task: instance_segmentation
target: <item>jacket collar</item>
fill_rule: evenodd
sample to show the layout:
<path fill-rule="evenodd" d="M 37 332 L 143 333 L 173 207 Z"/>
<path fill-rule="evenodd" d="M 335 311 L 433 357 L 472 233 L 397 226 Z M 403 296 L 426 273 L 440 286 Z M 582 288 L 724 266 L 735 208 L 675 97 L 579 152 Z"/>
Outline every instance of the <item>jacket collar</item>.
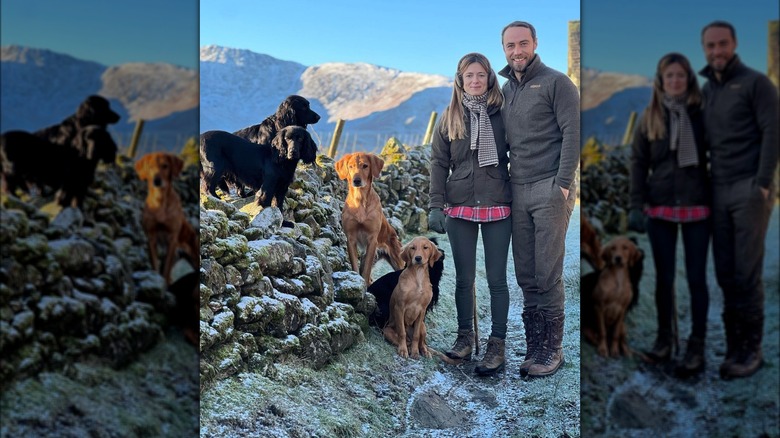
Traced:
<path fill-rule="evenodd" d="M 521 82 L 527 82 L 530 78 L 534 77 L 544 64 L 542 62 L 539 54 L 535 53 L 531 61 L 528 65 L 525 72 L 522 77 L 523 81 Z M 507 78 L 508 80 L 519 83 L 514 73 L 509 64 L 508 64 L 498 73 L 503 77 Z"/>
<path fill-rule="evenodd" d="M 725 83 L 736 75 L 737 72 L 741 70 L 743 64 L 736 53 L 726 66 L 721 76 L 720 82 L 716 77 L 714 69 L 708 65 L 699 71 L 699 74 L 716 83 Z"/>

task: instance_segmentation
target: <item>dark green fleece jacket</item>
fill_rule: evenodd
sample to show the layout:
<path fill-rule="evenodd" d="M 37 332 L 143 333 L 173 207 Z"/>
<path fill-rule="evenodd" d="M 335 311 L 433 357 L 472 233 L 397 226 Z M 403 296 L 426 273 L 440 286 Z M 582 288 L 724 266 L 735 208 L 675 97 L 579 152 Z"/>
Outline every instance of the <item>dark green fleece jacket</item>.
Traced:
<path fill-rule="evenodd" d="M 569 189 L 573 183 L 580 156 L 580 109 L 579 92 L 567 75 L 545 66 L 537 53 L 530 63 L 520 83 L 508 65 L 498 73 L 509 80 L 501 87 L 505 98 L 502 114 L 510 150 L 510 172 L 512 182 L 518 184 L 532 183 L 554 176 L 557 184 L 561 187 Z"/>
<path fill-rule="evenodd" d="M 778 159 L 778 92 L 767 76 L 745 66 L 735 54 L 718 82 L 711 67 L 706 67 L 698 72 L 709 80 L 703 87 L 705 124 L 710 148 L 711 171 L 713 183 L 729 183 L 752 177 L 756 177 L 756 183 L 761 187 L 766 188 L 770 186 Z"/>

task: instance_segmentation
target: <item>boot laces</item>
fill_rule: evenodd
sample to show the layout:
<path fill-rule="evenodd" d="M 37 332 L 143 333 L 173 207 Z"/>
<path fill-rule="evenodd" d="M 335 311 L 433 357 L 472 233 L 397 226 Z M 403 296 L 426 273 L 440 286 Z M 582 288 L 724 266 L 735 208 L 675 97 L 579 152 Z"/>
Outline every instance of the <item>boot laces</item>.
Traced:
<path fill-rule="evenodd" d="M 492 340 L 488 341 L 487 349 L 485 355 L 483 359 L 484 362 L 492 362 L 494 358 L 498 356 L 500 353 L 499 343 Z"/>
<path fill-rule="evenodd" d="M 471 346 L 471 341 L 473 338 L 473 332 L 466 333 L 458 332 L 458 335 L 452 348 L 455 351 L 459 351 Z"/>

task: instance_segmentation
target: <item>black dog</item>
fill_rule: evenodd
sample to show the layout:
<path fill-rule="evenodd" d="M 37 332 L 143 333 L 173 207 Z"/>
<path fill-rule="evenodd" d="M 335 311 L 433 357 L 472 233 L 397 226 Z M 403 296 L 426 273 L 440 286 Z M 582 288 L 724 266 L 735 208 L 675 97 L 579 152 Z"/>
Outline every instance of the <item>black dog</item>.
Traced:
<path fill-rule="evenodd" d="M 310 101 L 298 95 L 291 95 L 281 102 L 275 113 L 264 119 L 261 123 L 250 126 L 237 131 L 232 134 L 257 144 L 266 145 L 272 142 L 278 132 L 288 126 L 297 126 L 305 128 L 310 124 L 315 124 L 320 120 L 320 116 L 310 108 Z M 223 183 L 218 184 L 220 188 L 227 193 L 232 185 L 235 188 L 238 196 L 243 198 L 247 195 L 243 187 L 228 175 Z"/>
<path fill-rule="evenodd" d="M 386 274 L 375 281 L 366 289 L 376 297 L 377 307 L 375 311 L 369 316 L 369 323 L 380 328 L 384 328 L 390 315 L 389 305 L 392 294 L 404 269 L 400 269 Z M 434 263 L 433 267 L 429 267 L 429 276 L 432 287 L 432 298 L 426 310 L 426 314 L 437 304 L 439 297 L 439 284 L 443 274 L 445 254 L 440 248 L 441 257 Z M 438 248 L 438 242 L 436 238 L 429 238 Z"/>
<path fill-rule="evenodd" d="M 0 144 L 4 185 L 9 193 L 14 193 L 17 188 L 29 193 L 31 183 L 42 189 L 45 185 L 59 191 L 57 195 L 57 203 L 63 207 L 70 206 L 81 207 L 89 185 L 93 182 L 95 170 L 98 161 L 113 163 L 116 158 L 117 146 L 107 131 L 97 126 L 88 126 L 81 130 L 74 139 L 72 147 L 63 147 L 24 131 L 10 131 L 0 136 Z"/>
<path fill-rule="evenodd" d="M 299 160 L 311 165 L 316 159 L 317 147 L 305 128 L 290 126 L 280 130 L 269 145 L 258 145 L 235 135 L 222 131 L 209 131 L 200 135 L 200 149 L 202 172 L 201 190 L 216 197 L 216 189 L 223 177 L 227 175 L 257 191 L 256 201 L 259 206 L 269 207 L 274 199 L 278 208 L 283 209 L 284 200 Z"/>
<path fill-rule="evenodd" d="M 61 123 L 36 131 L 35 135 L 54 144 L 71 146 L 77 149 L 83 146 L 79 141 L 79 132 L 88 126 L 95 125 L 104 129 L 110 124 L 118 123 L 120 116 L 111 109 L 108 100 L 98 95 L 91 95 L 82 102 L 77 109 L 76 113 L 63 120 Z M 86 151 L 81 150 L 82 156 L 85 156 Z"/>
<path fill-rule="evenodd" d="M 234 132 L 233 134 L 257 144 L 267 144 L 276 136 L 277 132 L 288 126 L 299 126 L 305 128 L 310 124 L 315 124 L 320 120 L 320 116 L 310 108 L 310 104 L 308 100 L 298 95 L 291 95 L 281 102 L 275 114 L 269 116 L 259 124 L 253 125 Z"/>

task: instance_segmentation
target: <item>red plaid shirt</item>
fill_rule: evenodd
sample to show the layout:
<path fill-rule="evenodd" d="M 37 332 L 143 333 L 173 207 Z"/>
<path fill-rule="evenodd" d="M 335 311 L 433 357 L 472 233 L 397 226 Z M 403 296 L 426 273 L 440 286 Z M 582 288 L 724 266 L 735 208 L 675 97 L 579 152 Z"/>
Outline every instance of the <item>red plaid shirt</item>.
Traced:
<path fill-rule="evenodd" d="M 677 207 L 665 206 L 646 207 L 645 214 L 649 217 L 679 223 L 686 223 L 704 220 L 710 216 L 710 208 L 706 206 L 679 206 Z"/>
<path fill-rule="evenodd" d="M 475 207 L 465 206 L 457 206 L 455 207 L 447 207 L 442 211 L 450 217 L 462 219 L 474 222 L 490 222 L 502 220 L 510 216 L 511 212 L 511 207 L 507 206 L 479 206 Z"/>

